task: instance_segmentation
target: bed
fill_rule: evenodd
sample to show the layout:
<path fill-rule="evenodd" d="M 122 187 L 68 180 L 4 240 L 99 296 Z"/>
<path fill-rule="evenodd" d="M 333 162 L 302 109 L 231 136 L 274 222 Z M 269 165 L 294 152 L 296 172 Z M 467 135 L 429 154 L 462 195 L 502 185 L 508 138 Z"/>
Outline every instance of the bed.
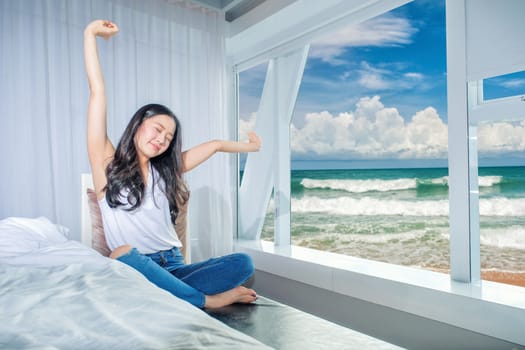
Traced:
<path fill-rule="evenodd" d="M 107 257 L 109 250 L 106 246 L 100 213 L 89 173 L 82 176 L 82 215 L 81 242 L 69 239 L 69 229 L 44 218 L 7 218 L 0 221 L 0 349 L 245 349 L 268 349 L 272 346 L 279 349 L 358 348 L 398 349 L 393 345 L 326 321 L 266 298 L 249 305 L 235 305 L 215 310 L 201 310 L 150 283 L 145 277 L 131 267 Z M 186 229 L 187 208 L 183 207 L 175 225 L 176 231 L 184 245 L 190 239 Z M 189 252 L 185 251 L 185 259 L 190 260 Z M 315 338 L 303 336 L 309 334 Z"/>
<path fill-rule="evenodd" d="M 8 218 L 0 221 L 0 300 L 2 309 L 0 315 L 0 348 L 5 349 L 229 349 L 237 348 L 268 349 L 265 345 L 209 316 L 203 311 L 153 285 L 138 272 L 123 264 L 105 257 L 93 249 L 76 241 L 68 240 L 68 229 L 42 218 Z"/>

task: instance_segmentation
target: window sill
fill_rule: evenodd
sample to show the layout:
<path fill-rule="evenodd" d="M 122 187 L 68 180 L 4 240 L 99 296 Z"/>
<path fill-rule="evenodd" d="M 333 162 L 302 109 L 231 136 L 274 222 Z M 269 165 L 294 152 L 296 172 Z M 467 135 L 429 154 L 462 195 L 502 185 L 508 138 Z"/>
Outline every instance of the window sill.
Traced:
<path fill-rule="evenodd" d="M 275 247 L 272 242 L 258 241 L 235 241 L 235 250 L 244 252 L 251 255 L 258 270 L 330 291 L 413 314 L 519 344 L 525 344 L 525 335 L 522 330 L 525 323 L 525 288 L 487 281 L 469 284 L 451 281 L 448 274 L 379 262 L 294 246 Z"/>

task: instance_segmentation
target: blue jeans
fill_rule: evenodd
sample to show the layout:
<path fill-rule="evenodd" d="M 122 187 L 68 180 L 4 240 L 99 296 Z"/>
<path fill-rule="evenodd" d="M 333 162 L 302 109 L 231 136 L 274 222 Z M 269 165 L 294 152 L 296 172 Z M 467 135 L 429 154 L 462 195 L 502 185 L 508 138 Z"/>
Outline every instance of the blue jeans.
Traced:
<path fill-rule="evenodd" d="M 140 272 L 151 282 L 159 287 L 168 291 L 174 295 L 189 302 L 198 307 L 203 308 L 205 303 L 205 295 L 214 295 L 229 290 L 242 284 L 248 280 L 254 272 L 254 268 L 251 258 L 243 253 L 236 253 L 191 264 L 185 264 L 179 249 L 175 247 L 171 249 L 150 254 L 141 254 L 136 248 L 132 248 L 129 252 L 116 259 L 134 268 Z"/>

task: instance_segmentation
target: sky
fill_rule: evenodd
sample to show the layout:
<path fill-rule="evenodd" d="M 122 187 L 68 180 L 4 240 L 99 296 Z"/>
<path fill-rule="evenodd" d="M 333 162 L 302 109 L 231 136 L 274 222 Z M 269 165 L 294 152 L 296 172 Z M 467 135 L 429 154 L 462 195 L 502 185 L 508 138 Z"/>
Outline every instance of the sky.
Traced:
<path fill-rule="evenodd" d="M 312 42 L 298 96 L 291 127 L 292 161 L 308 161 L 312 168 L 335 163 L 348 165 L 388 167 L 405 166 L 446 166 L 448 137 L 447 122 L 445 0 L 416 0 L 408 4 L 357 25 L 351 25 Z M 478 145 L 480 158 L 492 159 L 495 165 L 506 157 L 508 165 L 525 164 L 525 121 L 481 125 L 478 129 Z M 240 73 L 240 130 L 242 139 L 247 130 L 253 129 L 256 122 L 256 113 L 266 73 L 266 63 Z M 485 98 L 525 94 L 525 72 L 503 77 L 499 77 L 484 81 Z"/>

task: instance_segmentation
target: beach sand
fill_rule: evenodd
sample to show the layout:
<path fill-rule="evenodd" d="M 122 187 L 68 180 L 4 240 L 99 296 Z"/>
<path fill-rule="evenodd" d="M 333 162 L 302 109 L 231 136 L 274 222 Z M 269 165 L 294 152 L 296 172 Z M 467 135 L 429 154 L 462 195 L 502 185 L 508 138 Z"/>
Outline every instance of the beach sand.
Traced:
<path fill-rule="evenodd" d="M 511 272 L 495 271 L 492 270 L 488 271 L 482 271 L 481 274 L 483 280 L 485 280 L 513 285 L 525 287 L 525 273 Z"/>
<path fill-rule="evenodd" d="M 350 253 L 339 247 L 348 247 L 348 244 L 345 244 L 338 239 L 337 235 L 331 235 L 332 241 L 330 241 L 331 245 L 327 247 L 327 238 L 321 235 L 321 239 L 324 238 L 321 245 L 319 242 L 319 235 L 312 237 L 303 237 L 299 240 L 294 241 L 293 244 L 309 248 L 320 250 L 324 250 L 336 253 L 356 256 L 360 255 L 353 249 Z M 520 272 L 502 271 L 493 269 L 481 270 L 482 280 L 484 280 L 518 286 L 525 287 L 525 272 Z M 426 266 L 421 268 L 443 273 L 449 274 L 449 268 L 445 267 Z M 367 255 L 361 256 L 363 258 L 392 263 L 392 262 L 381 259 L 382 255 L 372 256 L 371 251 L 367 251 Z M 396 262 L 400 265 L 404 265 L 402 263 Z"/>
<path fill-rule="evenodd" d="M 345 255 L 353 256 L 405 266 L 411 266 L 410 261 L 410 255 L 402 256 L 396 255 L 395 251 L 385 252 L 386 246 L 375 247 L 369 244 L 357 245 L 356 242 L 346 242 L 341 240 L 342 235 L 332 235 L 317 235 L 310 237 L 302 237 L 293 241 L 293 244 L 313 249 L 322 250 Z M 503 271 L 493 268 L 489 269 L 481 269 L 482 280 L 484 280 L 518 286 L 525 287 L 525 272 Z M 442 261 L 448 259 L 448 256 L 438 254 L 439 252 L 434 246 L 426 247 L 419 246 L 417 241 L 408 243 L 415 245 L 409 250 L 412 252 L 419 251 L 419 255 L 430 256 L 434 256 L 434 263 L 424 266 L 418 266 L 421 268 L 448 274 L 450 273 L 448 266 L 439 266 Z M 394 247 L 399 251 L 406 250 L 407 242 L 402 242 L 403 247 L 391 243 L 390 248 Z M 404 257 L 409 257 L 405 261 Z M 391 260 L 385 259 L 385 256 Z M 485 251 L 485 255 L 489 254 Z M 494 254 L 499 254 L 499 251 Z"/>
<path fill-rule="evenodd" d="M 490 281 L 500 283 L 512 285 L 523 287 L 525 287 L 525 273 L 523 272 L 497 271 L 499 270 L 481 270 L 481 279 L 486 281 Z M 443 273 L 448 274 L 450 273 L 449 269 L 442 268 L 438 268 L 424 267 L 427 269 L 434 271 Z"/>
<path fill-rule="evenodd" d="M 514 272 L 491 270 L 482 270 L 481 273 L 482 280 L 490 281 L 494 282 L 501 283 L 518 286 L 525 287 L 525 273 L 519 272 Z M 427 268 L 430 270 L 443 273 L 449 274 L 449 269 L 439 268 Z"/>

